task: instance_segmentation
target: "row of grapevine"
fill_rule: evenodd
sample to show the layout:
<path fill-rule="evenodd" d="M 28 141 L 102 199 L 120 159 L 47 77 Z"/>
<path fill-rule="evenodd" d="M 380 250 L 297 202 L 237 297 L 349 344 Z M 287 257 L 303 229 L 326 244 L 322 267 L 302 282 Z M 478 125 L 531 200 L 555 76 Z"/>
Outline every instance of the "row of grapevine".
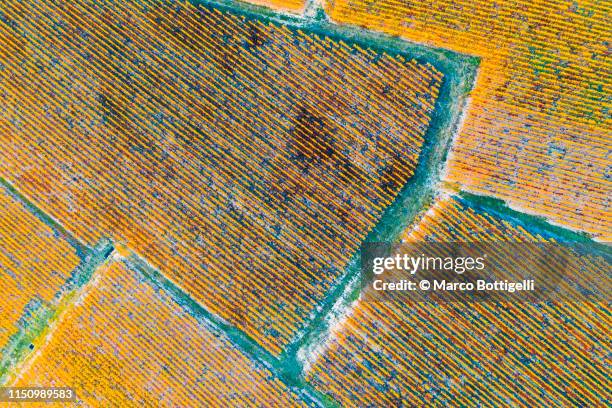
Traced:
<path fill-rule="evenodd" d="M 48 336 L 39 340 L 38 352 L 14 381 L 14 386 L 72 386 L 79 402 L 87 406 L 205 406 L 209 407 L 246 406 L 288 407 L 305 405 L 298 396 L 272 375 L 268 369 L 256 363 L 240 351 L 224 334 L 217 332 L 198 321 L 161 289 L 155 288 L 137 271 L 118 258 L 114 258 L 97 270 L 93 279 L 77 302 L 68 307 L 54 324 Z"/>
<path fill-rule="evenodd" d="M 609 210 L 610 181 L 608 177 L 612 67 L 609 55 L 609 37 L 610 3 L 597 0 L 571 3 L 555 0 L 524 1 L 520 0 L 489 1 L 448 0 L 421 2 L 406 0 L 330 0 L 325 4 L 333 21 L 353 24 L 403 37 L 414 41 L 482 57 L 478 78 L 463 126 L 450 157 L 448 179 L 460 183 L 469 190 L 506 199 L 528 212 L 540 214 L 568 227 L 588 232 L 607 242 L 612 236 L 612 223 Z"/>
<path fill-rule="evenodd" d="M 606 399 L 606 368 L 609 351 L 609 329 L 603 322 L 608 320 L 611 312 L 607 302 L 584 302 L 577 297 L 575 302 L 464 302 L 381 302 L 363 298 L 353 307 L 345 322 L 335 329 L 336 335 L 329 346 L 311 366 L 306 378 L 318 388 L 341 401 L 344 406 L 509 406 L 604 406 Z M 551 239 L 530 232 L 512 220 L 502 219 L 472 208 L 462 199 L 447 197 L 440 199 L 415 226 L 407 231 L 404 238 L 406 242 L 543 242 Z M 582 256 L 579 269 L 567 272 L 571 280 L 585 278 L 590 282 L 610 269 L 600 257 Z M 524 268 L 532 267 L 527 255 Z"/>

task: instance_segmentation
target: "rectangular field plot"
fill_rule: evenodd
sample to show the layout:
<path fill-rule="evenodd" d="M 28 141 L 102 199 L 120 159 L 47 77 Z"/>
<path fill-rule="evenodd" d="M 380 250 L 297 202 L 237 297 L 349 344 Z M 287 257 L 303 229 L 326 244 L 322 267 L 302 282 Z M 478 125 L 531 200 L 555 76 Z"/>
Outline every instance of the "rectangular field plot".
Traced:
<path fill-rule="evenodd" d="M 106 236 L 140 254 L 211 311 L 229 321 L 276 355 L 290 342 L 341 273 L 352 254 L 414 172 L 444 76 L 429 64 L 365 49 L 270 22 L 253 20 L 218 9 L 183 4 L 133 1 L 78 1 L 66 3 L 6 1 L 1 5 L 0 92 L 0 172 L 77 237 L 91 244 Z"/>
<path fill-rule="evenodd" d="M 48 225 L 43 222 L 0 184 L 0 379 L 11 363 L 12 353 L 22 340 L 19 334 L 37 324 L 33 323 L 48 311 L 49 306 L 62 286 L 67 280 L 80 262 L 76 249 Z"/>
<path fill-rule="evenodd" d="M 370 406 L 372 401 L 379 401 L 376 406 L 424 405 L 429 406 L 505 406 L 509 405 L 592 406 L 605 405 L 606 363 L 609 354 L 608 331 L 604 323 L 610 316 L 608 302 L 543 302 L 538 304 L 523 302 L 377 302 L 360 299 L 350 310 L 345 320 L 334 328 L 334 335 L 323 351 L 311 357 L 307 379 L 321 391 L 329 394 L 346 406 Z M 505 219 L 472 207 L 462 199 L 449 197 L 439 200 L 418 224 L 404 235 L 407 242 L 488 242 L 502 240 L 512 242 L 541 242 L 556 239 L 543 228 L 539 231 L 529 231 L 512 217 Z M 584 255 L 578 263 L 581 267 L 568 276 L 572 279 L 606 274 L 605 264 L 600 256 Z"/>
<path fill-rule="evenodd" d="M 272 375 L 268 369 L 250 360 L 222 334 L 198 321 L 161 289 L 155 288 L 138 272 L 132 269 L 120 259 L 112 258 L 108 263 L 100 267 L 76 303 L 69 306 L 50 330 L 49 336 L 37 345 L 38 353 L 25 366 L 14 386 L 69 386 L 75 389 L 78 401 L 88 406 L 275 406 L 281 407 L 306 406 L 299 397 Z"/>

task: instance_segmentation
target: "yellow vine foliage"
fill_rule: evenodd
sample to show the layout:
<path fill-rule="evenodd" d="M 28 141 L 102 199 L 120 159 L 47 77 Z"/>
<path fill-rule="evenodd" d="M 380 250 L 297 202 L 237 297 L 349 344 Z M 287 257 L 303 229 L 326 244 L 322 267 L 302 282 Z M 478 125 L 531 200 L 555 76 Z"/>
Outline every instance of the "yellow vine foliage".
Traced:
<path fill-rule="evenodd" d="M 231 322 L 274 354 L 279 354 L 325 295 L 382 212 L 413 173 L 443 76 L 430 65 L 367 50 L 341 42 L 185 2 L 105 1 L 8 1 L 0 5 L 0 105 L 0 173 L 80 239 L 91 244 L 106 236 L 139 253 L 210 310 Z"/>
<path fill-rule="evenodd" d="M 74 387 L 78 402 L 87 406 L 208 406 L 212 407 L 249 406 L 291 407 L 306 405 L 266 368 L 255 363 L 244 354 L 223 334 L 216 332 L 199 322 L 161 289 L 156 289 L 122 261 L 115 259 L 97 270 L 92 281 L 77 301 L 68 307 L 50 329 L 48 337 L 32 360 L 27 362 L 13 386 Z"/>
<path fill-rule="evenodd" d="M 327 0 L 326 8 L 333 21 L 357 25 L 423 43 L 481 57 L 481 65 L 467 114 L 449 162 L 448 181 L 461 183 L 464 188 L 482 194 L 499 196 L 528 212 L 545 216 L 562 225 L 591 233 L 603 241 L 612 240 L 612 217 L 610 212 L 609 193 L 612 186 L 609 176 L 610 150 L 612 61 L 609 57 L 611 3 L 607 1 L 509 0 L 496 1 L 478 0 Z"/>
<path fill-rule="evenodd" d="M 6 346 L 9 339 L 19 331 L 18 320 L 34 315 L 37 303 L 43 306 L 50 303 L 59 290 L 79 263 L 79 259 L 73 247 L 33 214 L 3 188 L 0 189 L 0 351 Z"/>

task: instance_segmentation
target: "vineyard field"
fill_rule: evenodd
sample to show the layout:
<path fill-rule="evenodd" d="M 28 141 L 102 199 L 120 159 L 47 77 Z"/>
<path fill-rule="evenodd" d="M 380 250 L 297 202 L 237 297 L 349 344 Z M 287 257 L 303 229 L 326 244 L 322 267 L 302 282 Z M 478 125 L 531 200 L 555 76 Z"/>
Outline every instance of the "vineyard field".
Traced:
<path fill-rule="evenodd" d="M 333 328 L 334 335 L 327 346 L 309 365 L 307 377 L 318 389 L 331 395 L 344 406 L 363 406 L 379 400 L 374 406 L 400 406 L 408 403 L 440 406 L 445 405 L 460 406 L 478 404 L 531 406 L 545 403 L 552 406 L 575 405 L 596 406 L 605 404 L 605 368 L 608 351 L 606 321 L 611 313 L 607 302 L 491 302 L 382 302 L 360 299 L 349 309 L 346 319 Z M 545 242 L 556 238 L 544 231 L 534 233 L 511 218 L 504 219 L 472 207 L 471 203 L 462 198 L 449 196 L 439 199 L 417 224 L 405 232 L 404 238 L 406 242 Z M 577 280 L 582 276 L 592 277 L 603 274 L 609 266 L 597 255 L 584 255 L 570 278 Z"/>
<path fill-rule="evenodd" d="M 44 314 L 53 302 L 62 287 L 71 276 L 75 268 L 79 265 L 80 259 L 75 248 L 35 215 L 16 197 L 0 184 L 0 291 L 2 295 L 0 301 L 0 378 L 4 375 L 7 365 L 12 364 L 13 350 L 21 340 L 20 334 L 37 325 L 36 320 Z"/>
<path fill-rule="evenodd" d="M 374 51 L 342 41 L 212 8 L 161 2 L 145 7 L 146 2 L 133 1 L 98 4 L 82 1 L 61 5 L 54 2 L 31 4 L 10 1 L 3 4 L 2 47 L 0 51 L 2 104 L 6 107 L 0 116 L 0 173 L 74 235 L 90 245 L 104 237 L 126 245 L 144 257 L 214 313 L 226 318 L 274 354 L 280 354 L 340 275 L 350 257 L 415 170 L 444 75 L 426 62 Z"/>
<path fill-rule="evenodd" d="M 48 335 L 37 344 L 38 352 L 23 368 L 14 382 L 13 386 L 56 386 L 69 384 L 75 390 L 78 403 L 90 406 L 196 405 L 203 406 L 307 406 L 298 395 L 272 376 L 268 369 L 254 362 L 238 349 L 222 334 L 192 316 L 163 291 L 153 285 L 140 273 L 120 258 L 113 255 L 109 261 L 97 270 L 91 282 L 86 285 L 77 302 L 70 305 L 52 326 Z"/>

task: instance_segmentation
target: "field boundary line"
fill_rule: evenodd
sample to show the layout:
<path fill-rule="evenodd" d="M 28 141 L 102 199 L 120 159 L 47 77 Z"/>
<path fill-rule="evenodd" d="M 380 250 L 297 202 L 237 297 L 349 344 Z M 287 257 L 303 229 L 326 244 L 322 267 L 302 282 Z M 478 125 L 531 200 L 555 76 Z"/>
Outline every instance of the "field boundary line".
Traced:
<path fill-rule="evenodd" d="M 60 238 L 66 241 L 75 248 L 79 257 L 82 257 L 92 250 L 89 246 L 77 239 L 74 234 L 69 231 L 55 218 L 42 210 L 28 197 L 24 194 L 20 192 L 18 188 L 11 182 L 0 175 L 0 186 L 5 188 L 9 195 L 24 205 L 27 210 L 58 234 Z"/>
<path fill-rule="evenodd" d="M 175 302 L 197 320 L 212 331 L 224 334 L 228 339 L 234 345 L 249 358 L 271 371 L 276 377 L 295 392 L 309 404 L 322 407 L 338 407 L 337 403 L 329 397 L 316 390 L 301 378 L 296 371 L 286 365 L 284 361 L 274 356 L 241 330 L 232 325 L 224 319 L 211 312 L 175 282 L 137 253 L 126 248 L 121 252 L 126 252 L 124 258 L 129 267 L 139 273 L 156 288 L 162 290 Z"/>

